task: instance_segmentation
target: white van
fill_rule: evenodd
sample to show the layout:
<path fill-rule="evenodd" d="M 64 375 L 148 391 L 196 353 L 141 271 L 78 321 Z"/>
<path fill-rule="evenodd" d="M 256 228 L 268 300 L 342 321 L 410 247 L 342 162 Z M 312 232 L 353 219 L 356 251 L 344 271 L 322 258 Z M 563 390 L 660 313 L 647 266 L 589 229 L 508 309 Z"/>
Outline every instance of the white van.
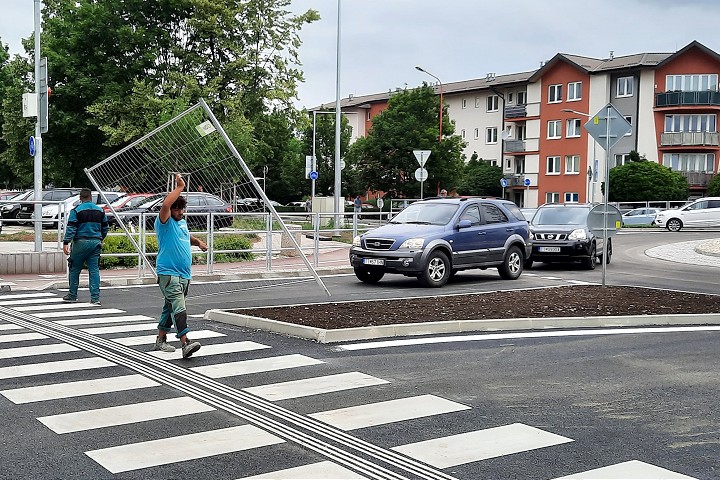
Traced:
<path fill-rule="evenodd" d="M 694 201 L 678 209 L 665 210 L 658 212 L 655 219 L 655 223 L 662 228 L 666 228 L 672 232 L 676 232 L 685 227 L 715 227 L 720 226 L 720 197 L 706 197 Z"/>

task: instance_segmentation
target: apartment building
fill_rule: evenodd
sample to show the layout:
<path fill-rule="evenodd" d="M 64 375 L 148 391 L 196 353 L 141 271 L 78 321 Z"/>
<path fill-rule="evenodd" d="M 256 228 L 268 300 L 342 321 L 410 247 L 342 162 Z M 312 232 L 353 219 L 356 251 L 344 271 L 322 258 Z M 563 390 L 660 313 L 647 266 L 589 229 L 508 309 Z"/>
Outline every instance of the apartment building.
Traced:
<path fill-rule="evenodd" d="M 695 40 L 675 53 L 645 53 L 600 59 L 559 53 L 535 71 L 504 75 L 487 74 L 485 78 L 451 83 L 443 86 L 444 101 L 450 118 L 456 123 L 456 131 L 466 142 L 464 153 L 468 159 L 474 154 L 502 167 L 507 184 L 504 196 L 521 206 L 533 207 L 548 202 L 562 203 L 602 201 L 601 185 L 604 179 L 606 154 L 582 126 L 606 105 L 611 102 L 632 126 L 632 130 L 612 147 L 608 156 L 609 168 L 626 163 L 632 150 L 652 161 L 660 163 L 680 172 L 688 179 L 693 196 L 702 196 L 709 181 L 718 171 L 718 149 L 717 114 L 720 109 L 720 92 L 718 88 L 720 55 Z M 387 101 L 395 92 L 342 99 L 341 106 L 352 123 L 354 137 L 366 135 L 372 125 L 372 118 L 387 107 Z"/>

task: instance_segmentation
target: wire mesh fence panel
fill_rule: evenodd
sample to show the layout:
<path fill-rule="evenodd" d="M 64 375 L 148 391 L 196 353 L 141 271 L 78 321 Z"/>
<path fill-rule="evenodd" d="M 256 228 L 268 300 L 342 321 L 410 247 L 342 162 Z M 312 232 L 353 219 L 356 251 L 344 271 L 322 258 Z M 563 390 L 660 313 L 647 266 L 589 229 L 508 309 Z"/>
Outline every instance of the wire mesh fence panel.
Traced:
<path fill-rule="evenodd" d="M 194 263 L 215 263 L 215 250 L 242 250 L 233 254 L 220 254 L 224 260 L 248 261 L 254 257 L 253 245 L 258 243 L 267 244 L 271 239 L 263 238 L 262 228 L 251 234 L 244 233 L 243 224 L 262 225 L 270 215 L 274 230 L 287 238 L 285 250 L 291 250 L 293 256 L 300 258 L 310 278 L 329 296 L 327 289 L 293 235 L 275 209 L 225 132 L 204 101 L 197 104 L 115 154 L 84 171 L 99 192 L 113 190 L 136 194 L 156 194 L 147 197 L 147 201 L 131 208 L 117 210 L 111 205 L 108 215 L 111 225 L 115 225 L 123 231 L 135 250 L 141 254 L 141 267 L 149 269 L 154 276 L 157 242 L 154 238 L 155 223 L 165 195 L 175 188 L 177 174 L 181 175 L 186 185 L 182 195 L 188 200 L 184 216 L 193 236 L 206 240 L 210 249 L 205 255 L 193 255 Z M 262 288 L 293 283 L 261 278 L 240 282 L 203 282 L 199 277 L 190 291 L 189 297 L 223 294 L 245 289 Z"/>

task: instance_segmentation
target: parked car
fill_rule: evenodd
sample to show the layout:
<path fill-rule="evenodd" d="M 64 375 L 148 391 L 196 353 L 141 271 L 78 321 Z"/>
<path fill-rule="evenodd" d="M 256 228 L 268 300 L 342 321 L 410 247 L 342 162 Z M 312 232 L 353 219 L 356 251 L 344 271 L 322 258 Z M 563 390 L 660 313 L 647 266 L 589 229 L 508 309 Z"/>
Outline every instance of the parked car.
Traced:
<path fill-rule="evenodd" d="M 139 225 L 140 214 L 149 212 L 153 206 L 164 198 L 166 194 L 155 194 L 146 198 L 145 198 L 143 202 L 134 206 L 125 207 L 117 209 L 116 210 L 118 217 L 122 218 L 125 224 L 128 225 L 133 224 L 135 227 Z M 107 213 L 108 222 L 111 227 L 117 227 L 119 224 L 117 217 L 112 213 Z"/>
<path fill-rule="evenodd" d="M 33 197 L 34 192 L 33 190 L 29 190 L 17 194 L 1 204 L 0 205 L 0 216 L 4 219 L 13 219 L 17 218 L 19 212 L 22 204 L 18 203 L 13 203 L 15 202 L 28 200 Z"/>
<path fill-rule="evenodd" d="M 656 214 L 661 211 L 661 209 L 655 208 L 636 208 L 628 211 L 622 215 L 622 225 L 654 225 Z"/>
<path fill-rule="evenodd" d="M 594 269 L 597 261 L 604 253 L 603 237 L 595 235 L 588 226 L 588 220 L 589 214 L 594 205 L 588 204 L 546 204 L 538 208 L 529 225 L 532 245 L 532 253 L 525 263 L 526 270 L 532 267 L 533 262 L 551 263 L 556 262 L 580 262 L 585 269 Z M 607 248 L 607 262 L 609 265 L 612 255 L 612 239 L 609 238 Z"/>
<path fill-rule="evenodd" d="M 685 227 L 713 227 L 720 226 L 720 197 L 705 197 L 692 202 L 678 209 L 664 210 L 657 213 L 655 218 L 655 222 L 659 227 L 664 228 L 672 232 L 676 232 Z"/>
<path fill-rule="evenodd" d="M 67 200 L 68 198 L 79 194 L 81 189 L 79 188 L 59 188 L 55 189 L 42 191 L 42 201 L 53 201 L 55 202 Z M 34 204 L 23 204 L 19 210 L 17 218 L 24 220 L 33 218 L 34 208 Z M 19 224 L 27 224 L 32 222 L 24 222 L 20 221 Z M 48 204 L 43 203 L 43 208 L 47 206 Z"/>
<path fill-rule="evenodd" d="M 191 192 L 183 194 L 187 200 L 187 206 L 185 210 L 185 218 L 190 228 L 206 227 L 206 215 L 191 215 L 194 214 L 206 214 L 211 212 L 218 213 L 230 213 L 233 211 L 231 205 L 220 198 L 212 194 L 201 192 Z M 118 210 L 118 214 L 123 214 L 122 216 L 127 225 L 130 222 L 137 226 L 141 213 L 156 214 L 160 211 L 165 194 L 160 194 L 151 198 L 146 202 L 134 208 Z M 233 217 L 230 215 L 215 215 L 215 227 L 227 227 L 233 224 Z M 146 215 L 146 229 L 153 229 L 156 215 Z M 111 226 L 119 224 L 113 215 L 112 221 L 109 215 L 108 220 Z"/>
<path fill-rule="evenodd" d="M 52 203 L 54 204 L 43 205 L 42 210 L 43 227 L 57 228 L 58 222 L 58 218 L 61 212 L 60 204 Z M 61 213 L 67 218 L 71 209 L 78 205 L 81 202 L 79 194 L 70 197 L 63 201 L 64 202 L 64 206 Z M 122 192 L 108 191 L 103 193 L 106 198 L 111 201 L 126 195 Z M 100 206 L 104 206 L 104 198 L 98 191 L 92 191 L 92 200 Z"/>
<path fill-rule="evenodd" d="M 349 255 L 351 264 L 358 279 L 366 283 L 375 283 L 381 280 L 386 273 L 395 273 L 418 278 L 421 284 L 428 287 L 441 287 L 458 271 L 467 269 L 496 267 L 502 279 L 517 279 L 522 273 L 524 260 L 530 252 L 528 224 L 515 204 L 504 200 L 444 198 L 414 202 L 395 216 L 388 224 L 355 237 Z"/>
<path fill-rule="evenodd" d="M 528 222 L 532 220 L 532 218 L 536 212 L 538 208 L 520 208 L 520 210 L 524 217 Z"/>
<path fill-rule="evenodd" d="M 135 194 L 128 194 L 117 198 L 108 205 L 103 205 L 103 208 L 107 214 L 112 211 L 110 207 L 116 211 L 126 208 L 133 208 L 147 202 L 149 199 L 157 194 L 145 193 L 137 193 Z"/>

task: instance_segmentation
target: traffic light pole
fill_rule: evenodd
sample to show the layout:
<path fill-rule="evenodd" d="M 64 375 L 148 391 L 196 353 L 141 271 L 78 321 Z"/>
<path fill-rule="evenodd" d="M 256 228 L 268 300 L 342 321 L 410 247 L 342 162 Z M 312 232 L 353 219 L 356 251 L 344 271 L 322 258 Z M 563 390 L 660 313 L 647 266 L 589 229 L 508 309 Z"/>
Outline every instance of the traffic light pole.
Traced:
<path fill-rule="evenodd" d="M 42 119 L 42 103 L 44 99 L 41 89 L 41 68 L 40 45 L 41 11 L 41 0 L 34 0 L 34 50 L 35 72 L 35 88 L 37 104 L 37 111 L 35 135 L 34 176 L 34 199 L 38 201 L 42 200 L 42 127 L 41 123 Z M 34 206 L 34 249 L 37 253 L 42 251 L 42 204 L 37 202 Z M 47 96 L 47 89 L 43 94 Z"/>

